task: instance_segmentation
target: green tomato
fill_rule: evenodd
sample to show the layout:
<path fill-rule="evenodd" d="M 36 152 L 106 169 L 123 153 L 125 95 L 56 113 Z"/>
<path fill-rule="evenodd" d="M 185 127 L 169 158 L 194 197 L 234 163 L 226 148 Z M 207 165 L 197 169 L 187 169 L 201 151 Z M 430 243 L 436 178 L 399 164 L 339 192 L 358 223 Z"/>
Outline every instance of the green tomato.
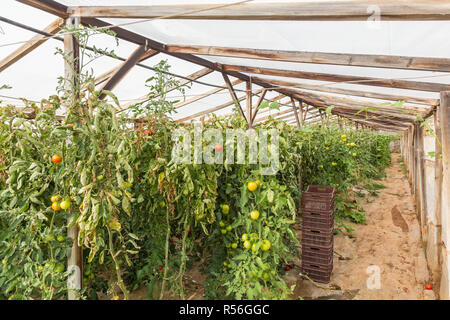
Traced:
<path fill-rule="evenodd" d="M 250 235 L 250 239 L 253 240 L 253 241 L 258 239 L 258 235 L 255 233 L 251 233 Z"/>
<path fill-rule="evenodd" d="M 65 267 L 64 264 L 60 263 L 56 265 L 54 269 L 54 270 L 56 273 L 60 273 L 60 272 L 64 271 Z"/>
<path fill-rule="evenodd" d="M 228 214 L 230 209 L 229 205 L 225 204 L 224 203 L 221 207 L 222 209 L 222 213 L 226 215 Z"/>
<path fill-rule="evenodd" d="M 220 230 L 223 235 L 224 235 L 228 232 L 227 231 L 226 229 L 222 229 Z"/>
<path fill-rule="evenodd" d="M 251 219 L 256 220 L 259 218 L 260 214 L 258 210 L 254 210 L 250 212 L 250 215 Z"/>
<path fill-rule="evenodd" d="M 266 251 L 268 251 L 270 249 L 271 245 L 270 241 L 268 240 L 264 240 L 262 241 L 261 250 Z"/>
<path fill-rule="evenodd" d="M 58 243 L 59 242 L 63 242 L 65 239 L 65 237 L 61 235 L 58 235 L 57 238 Z"/>
<path fill-rule="evenodd" d="M 248 249 L 252 246 L 251 245 L 250 241 L 247 240 L 243 242 L 245 243 L 243 244 L 244 248 Z"/>
<path fill-rule="evenodd" d="M 229 233 L 232 229 L 232 227 L 231 226 L 227 226 L 226 229 Z"/>
<path fill-rule="evenodd" d="M 219 224 L 220 227 L 224 227 L 225 225 L 226 224 L 222 221 L 220 221 Z"/>
<path fill-rule="evenodd" d="M 66 199 L 60 203 L 60 205 L 61 209 L 66 210 L 70 208 L 71 204 L 71 203 L 70 199 Z"/>
<path fill-rule="evenodd" d="M 255 243 L 254 243 L 251 248 L 252 252 L 255 252 L 253 253 L 257 252 L 257 247 Z"/>
<path fill-rule="evenodd" d="M 247 241 L 248 239 L 248 235 L 245 233 L 244 233 L 241 238 L 243 242 L 244 241 Z"/>
<path fill-rule="evenodd" d="M 232 243 L 231 248 L 236 249 L 238 245 L 236 244 L 238 243 Z"/>
<path fill-rule="evenodd" d="M 45 236 L 44 241 L 46 242 L 50 242 L 54 240 L 55 238 L 53 234 L 49 234 Z"/>

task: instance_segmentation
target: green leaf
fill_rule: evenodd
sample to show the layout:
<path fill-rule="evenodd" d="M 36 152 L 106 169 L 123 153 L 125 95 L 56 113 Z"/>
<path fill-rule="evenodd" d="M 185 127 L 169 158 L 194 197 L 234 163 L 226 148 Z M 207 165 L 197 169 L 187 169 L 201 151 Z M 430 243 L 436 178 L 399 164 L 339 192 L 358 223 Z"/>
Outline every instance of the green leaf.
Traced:
<path fill-rule="evenodd" d="M 122 199 L 122 208 L 124 211 L 125 212 L 129 215 L 131 215 L 131 208 L 129 199 L 125 196 Z"/>
<path fill-rule="evenodd" d="M 328 107 L 327 108 L 325 111 L 328 116 L 331 116 L 332 115 L 332 111 L 335 107 L 336 106 L 332 105 Z"/>
<path fill-rule="evenodd" d="M 264 101 L 259 105 L 259 109 L 261 109 L 268 108 L 269 106 L 269 101 Z"/>
<path fill-rule="evenodd" d="M 279 104 L 275 101 L 271 103 L 270 102 L 269 109 L 281 110 L 280 109 L 280 108 Z"/>

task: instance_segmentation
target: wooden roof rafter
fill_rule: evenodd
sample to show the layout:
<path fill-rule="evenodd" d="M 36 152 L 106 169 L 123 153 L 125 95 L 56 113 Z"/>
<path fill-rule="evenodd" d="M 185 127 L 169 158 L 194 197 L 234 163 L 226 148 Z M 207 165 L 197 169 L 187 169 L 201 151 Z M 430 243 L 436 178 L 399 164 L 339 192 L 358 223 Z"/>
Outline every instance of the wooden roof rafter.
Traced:
<path fill-rule="evenodd" d="M 439 83 L 414 81 L 397 79 L 377 78 L 362 76 L 339 75 L 314 72 L 309 72 L 290 70 L 285 70 L 269 68 L 244 66 L 240 65 L 223 65 L 223 70 L 229 71 L 242 72 L 248 74 L 257 74 L 295 78 L 323 81 L 328 81 L 340 83 L 341 82 L 355 85 L 374 86 L 401 89 L 435 92 L 450 90 L 450 85 Z"/>
<path fill-rule="evenodd" d="M 287 62 L 335 65 L 359 67 L 381 68 L 411 70 L 446 72 L 450 72 L 450 59 L 446 58 L 414 57 L 402 56 L 340 53 L 311 52 L 303 51 L 272 50 L 268 49 L 238 48 L 211 46 L 177 45 L 169 44 L 167 46 L 168 52 L 177 53 L 184 53 L 213 56 L 265 60 Z"/>
<path fill-rule="evenodd" d="M 121 18 L 144 18 L 148 19 L 171 15 L 168 19 L 189 19 L 240 20 L 269 20 L 324 21 L 366 21 L 372 15 L 367 10 L 368 6 L 375 4 L 379 7 L 380 16 L 381 20 L 405 21 L 414 20 L 450 20 L 450 4 L 443 2 L 417 1 L 411 2 L 406 5 L 404 1 L 375 2 L 371 1 L 319 2 L 296 2 L 287 4 L 275 2 L 269 3 L 243 3 L 221 8 L 184 15 L 184 12 L 213 8 L 213 4 L 189 4 L 167 5 L 139 6 L 74 6 L 69 8 L 72 15 L 86 17 Z M 18 0 L 25 3 L 35 4 L 36 0 Z M 44 10 L 49 8 L 43 7 Z"/>

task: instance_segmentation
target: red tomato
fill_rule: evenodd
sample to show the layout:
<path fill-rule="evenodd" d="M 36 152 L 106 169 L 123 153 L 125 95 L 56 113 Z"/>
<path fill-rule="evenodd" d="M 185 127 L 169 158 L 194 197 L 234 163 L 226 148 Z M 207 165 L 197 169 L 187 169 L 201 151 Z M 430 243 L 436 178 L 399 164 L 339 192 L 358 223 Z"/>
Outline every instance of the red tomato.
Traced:
<path fill-rule="evenodd" d="M 187 231 L 189 235 L 191 233 L 191 229 L 189 229 Z"/>
<path fill-rule="evenodd" d="M 152 131 L 147 129 L 146 131 L 145 129 L 144 133 L 147 135 L 151 135 L 152 133 Z"/>
<path fill-rule="evenodd" d="M 432 286 L 430 284 L 426 284 L 425 287 L 426 290 L 432 290 Z"/>
<path fill-rule="evenodd" d="M 218 152 L 222 151 L 223 148 L 222 145 L 219 144 L 215 146 L 215 150 Z"/>
<path fill-rule="evenodd" d="M 55 163 L 60 163 L 62 161 L 62 157 L 58 155 L 53 155 L 51 159 L 52 162 Z"/>
<path fill-rule="evenodd" d="M 285 271 L 289 271 L 291 269 L 290 265 L 287 265 L 284 267 Z"/>
<path fill-rule="evenodd" d="M 139 177 L 137 177 L 137 180 L 140 181 L 142 179 Z"/>
<path fill-rule="evenodd" d="M 161 270 L 164 268 L 160 265 L 158 265 L 158 269 Z"/>

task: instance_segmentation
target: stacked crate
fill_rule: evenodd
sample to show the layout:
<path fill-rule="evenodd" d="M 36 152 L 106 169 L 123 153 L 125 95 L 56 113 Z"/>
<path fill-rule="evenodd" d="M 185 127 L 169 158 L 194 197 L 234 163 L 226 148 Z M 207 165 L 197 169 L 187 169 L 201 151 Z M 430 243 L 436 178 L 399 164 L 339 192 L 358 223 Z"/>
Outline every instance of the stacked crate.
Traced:
<path fill-rule="evenodd" d="M 329 283 L 333 265 L 333 240 L 334 218 L 334 202 L 335 188 L 327 186 L 308 186 L 307 191 L 303 193 L 302 200 L 303 205 L 302 216 L 302 269 L 312 280 L 323 283 Z"/>

